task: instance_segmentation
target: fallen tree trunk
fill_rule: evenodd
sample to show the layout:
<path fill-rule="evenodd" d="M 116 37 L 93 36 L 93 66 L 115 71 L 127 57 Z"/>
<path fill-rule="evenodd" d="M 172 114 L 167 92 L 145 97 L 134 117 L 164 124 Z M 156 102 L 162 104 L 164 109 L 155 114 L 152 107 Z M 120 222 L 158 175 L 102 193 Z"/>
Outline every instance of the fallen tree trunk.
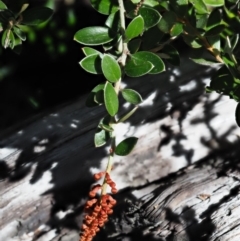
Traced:
<path fill-rule="evenodd" d="M 59 240 L 78 240 L 78 234 L 83 208 L 89 189 L 93 182 L 92 173 L 105 168 L 107 150 L 103 148 L 95 149 L 93 145 L 93 136 L 98 122 L 106 113 L 104 108 L 90 109 L 84 108 L 85 97 L 74 102 L 43 114 L 12 129 L 0 134 L 0 163 L 1 167 L 0 200 L 0 237 L 5 241 L 32 240 L 42 241 Z M 128 87 L 137 89 L 147 100 L 140 107 L 137 113 L 126 124 L 120 125 L 117 131 L 118 141 L 127 136 L 135 135 L 139 137 L 139 142 L 135 150 L 125 158 L 116 157 L 112 176 L 120 191 L 118 200 L 129 196 L 135 200 L 140 198 L 144 190 L 142 186 L 146 187 L 149 193 L 154 189 L 149 185 L 170 173 L 176 172 L 181 168 L 192 164 L 199 160 L 216 154 L 220 150 L 231 151 L 238 138 L 239 132 L 235 123 L 234 114 L 235 103 L 231 100 L 213 95 L 204 95 L 204 87 L 210 70 L 194 65 L 184 59 L 181 69 L 170 69 L 168 73 L 146 79 L 142 78 L 135 81 L 129 79 L 125 81 Z M 149 210 L 143 218 L 152 223 L 161 230 L 160 216 L 149 217 L 150 210 L 155 205 L 153 200 L 160 195 L 163 185 L 165 192 L 169 194 L 163 199 L 167 202 L 157 201 L 156 212 L 167 208 L 177 215 L 188 203 L 188 195 L 190 187 L 196 191 L 191 192 L 192 198 L 201 194 L 212 195 L 215 189 L 210 187 L 203 191 L 198 183 L 198 175 L 185 173 L 191 176 L 192 181 L 196 175 L 196 180 L 186 186 L 182 185 L 181 192 L 176 184 L 179 177 L 175 176 L 175 180 L 164 184 L 165 180 L 153 185 L 162 187 L 154 193 L 141 205 L 147 210 L 144 205 L 148 205 Z M 179 233 L 186 225 L 184 218 L 180 216 L 179 227 L 175 225 L 177 232 L 169 231 L 165 236 L 161 234 L 158 238 L 172 237 L 169 233 Z M 169 205 L 171 197 L 182 202 L 176 202 L 177 210 L 173 209 L 173 204 Z M 209 174 L 204 168 L 198 172 L 207 180 Z M 120 238 L 118 229 L 124 234 L 133 233 L 118 227 L 116 233 Z M 124 226 L 128 229 L 133 229 L 137 224 Z M 126 188 L 140 190 L 135 192 L 127 192 Z M 232 182 L 233 177 L 228 177 L 231 184 L 238 185 Z M 211 173 L 218 173 L 214 166 Z M 179 192 L 170 193 L 174 188 Z M 218 187 L 223 185 L 221 178 Z M 186 175 L 180 183 L 188 178 Z M 177 193 L 181 198 L 173 196 Z M 216 227 L 215 232 L 221 232 Z M 114 228 L 108 232 L 113 233 Z M 124 201 L 121 206 L 126 206 Z M 161 219 L 166 219 L 164 214 Z M 126 111 L 126 106 L 122 113 Z"/>
<path fill-rule="evenodd" d="M 113 218 L 110 225 L 115 226 L 106 230 L 102 237 L 98 240 L 123 240 L 155 240 L 190 241 L 194 240 L 199 241 L 207 240 L 208 241 L 218 240 L 225 241 L 240 240 L 240 183 L 239 142 L 232 148 L 232 154 L 227 155 L 221 152 L 222 159 L 204 160 L 196 164 L 183 169 L 172 175 L 165 178 L 151 186 L 151 183 L 142 189 L 138 189 L 138 192 L 143 192 L 144 188 L 153 189 L 151 192 L 141 197 L 136 201 L 129 199 L 126 203 L 127 207 L 120 207 L 121 211 L 119 210 L 120 215 Z"/>

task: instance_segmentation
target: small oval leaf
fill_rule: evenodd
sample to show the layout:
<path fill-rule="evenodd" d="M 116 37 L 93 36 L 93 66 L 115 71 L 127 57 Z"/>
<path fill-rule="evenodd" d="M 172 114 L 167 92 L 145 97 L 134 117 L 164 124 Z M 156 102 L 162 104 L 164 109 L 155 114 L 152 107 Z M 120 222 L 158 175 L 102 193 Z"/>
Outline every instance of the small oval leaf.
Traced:
<path fill-rule="evenodd" d="M 138 140 L 138 138 L 134 137 L 131 137 L 127 138 L 118 144 L 115 150 L 115 154 L 119 155 L 120 156 L 125 156 L 127 155 L 132 151 L 136 144 Z"/>
<path fill-rule="evenodd" d="M 129 24 L 125 32 L 125 38 L 126 36 L 127 40 L 132 40 L 130 39 L 134 38 L 138 36 L 143 32 L 144 28 L 144 21 L 142 16 L 138 16 L 134 18 Z"/>
<path fill-rule="evenodd" d="M 108 141 L 110 136 L 109 137 L 109 132 L 106 131 L 102 129 L 99 128 L 98 127 L 94 137 L 94 141 L 95 147 L 100 147 L 104 145 Z"/>
<path fill-rule="evenodd" d="M 13 30 L 16 35 L 23 41 L 27 40 L 26 39 L 26 34 L 23 32 L 17 27 L 13 27 Z"/>
<path fill-rule="evenodd" d="M 93 74 L 100 74 L 102 73 L 101 64 L 101 59 L 99 55 L 97 54 L 93 54 L 95 55 L 90 55 L 81 60 L 80 63 L 79 63 L 82 68 L 86 71 Z"/>
<path fill-rule="evenodd" d="M 124 99 L 128 102 L 132 104 L 138 105 L 139 104 L 143 101 L 141 96 L 137 91 L 130 89 L 123 89 L 121 92 Z"/>
<path fill-rule="evenodd" d="M 107 80 L 113 83 L 117 82 L 121 77 L 121 69 L 118 63 L 114 58 L 109 55 L 105 54 L 102 59 L 101 65 L 102 67 L 102 71 L 104 75 Z"/>
<path fill-rule="evenodd" d="M 224 5 L 225 4 L 225 0 L 203 0 L 205 4 L 213 7 L 219 7 Z"/>
<path fill-rule="evenodd" d="M 142 76 L 150 72 L 153 67 L 154 67 L 149 61 L 145 61 L 134 57 L 133 55 L 130 60 L 128 60 L 124 69 L 126 74 L 130 77 L 137 77 Z"/>
<path fill-rule="evenodd" d="M 108 15 L 111 13 L 113 13 L 117 11 L 118 11 L 119 7 L 118 6 L 118 1 L 116 0 L 91 0 L 91 4 L 93 8 L 94 8 L 99 12 L 103 14 Z"/>
<path fill-rule="evenodd" d="M 50 19 L 53 14 L 53 10 L 49 8 L 45 7 L 37 7 L 30 9 L 23 12 L 22 15 L 22 19 L 21 24 L 26 25 L 37 25 L 42 23 Z"/>
<path fill-rule="evenodd" d="M 106 83 L 104 89 L 104 101 L 106 109 L 110 116 L 114 116 L 118 112 L 119 104 L 118 96 L 117 96 L 116 92 L 111 83 L 107 82 Z"/>
<path fill-rule="evenodd" d="M 0 10 L 7 9 L 7 6 L 5 5 L 6 4 L 1 1 L 0 2 Z"/>
<path fill-rule="evenodd" d="M 97 85 L 91 92 L 88 96 L 86 100 L 85 105 L 90 108 L 93 107 L 97 106 L 100 104 L 95 101 L 96 97 L 94 96 L 98 95 L 98 98 L 101 93 L 103 97 L 103 92 L 105 84 L 106 83 L 102 83 L 102 84 Z"/>
<path fill-rule="evenodd" d="M 87 56 L 96 54 L 100 54 L 98 55 L 102 54 L 98 51 L 92 48 L 88 47 L 83 47 L 82 50 L 86 57 Z"/>
<path fill-rule="evenodd" d="M 165 45 L 162 51 L 163 54 L 164 52 L 165 58 L 170 64 L 171 64 L 175 66 L 179 66 L 180 64 L 180 59 L 178 51 L 171 45 Z"/>
<path fill-rule="evenodd" d="M 142 59 L 141 60 L 150 62 L 154 67 L 147 73 L 151 74 L 157 74 L 162 72 L 165 71 L 165 67 L 164 63 L 161 58 L 157 55 L 153 53 L 146 51 L 142 51 L 135 53 L 133 56 L 138 59 Z"/>
<path fill-rule="evenodd" d="M 75 33 L 74 38 L 74 40 L 82 44 L 87 45 L 100 45 L 112 41 L 113 39 L 112 33 L 111 33 L 109 28 L 105 27 L 88 27 L 84 28 Z"/>
<path fill-rule="evenodd" d="M 160 16 L 159 12 L 152 8 L 146 7 L 141 7 L 139 11 L 139 14 L 143 17 L 145 28 L 146 29 L 148 29 L 154 26 L 160 21 L 161 17 L 161 14 Z"/>

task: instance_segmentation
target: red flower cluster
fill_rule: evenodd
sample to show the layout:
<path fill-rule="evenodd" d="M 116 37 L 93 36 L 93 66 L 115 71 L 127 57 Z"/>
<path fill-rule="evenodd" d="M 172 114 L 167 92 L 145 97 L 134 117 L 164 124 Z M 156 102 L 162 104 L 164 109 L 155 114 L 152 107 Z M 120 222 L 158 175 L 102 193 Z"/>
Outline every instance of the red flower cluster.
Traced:
<path fill-rule="evenodd" d="M 112 196 L 108 194 L 102 194 L 99 199 L 95 198 L 98 191 L 102 189 L 102 185 L 98 184 L 94 185 L 89 193 L 89 195 L 91 199 L 86 203 L 85 208 L 85 213 L 86 213 L 82 227 L 82 233 L 80 239 L 80 241 L 91 241 L 92 239 L 108 219 L 108 215 L 112 214 L 113 212 L 112 208 L 116 204 L 116 200 L 112 198 Z M 111 191 L 114 195 L 117 192 L 116 185 L 111 179 L 109 174 L 104 172 L 101 172 L 94 175 L 94 180 L 98 180 L 104 176 L 105 174 L 105 183 L 109 185 L 111 187 Z"/>

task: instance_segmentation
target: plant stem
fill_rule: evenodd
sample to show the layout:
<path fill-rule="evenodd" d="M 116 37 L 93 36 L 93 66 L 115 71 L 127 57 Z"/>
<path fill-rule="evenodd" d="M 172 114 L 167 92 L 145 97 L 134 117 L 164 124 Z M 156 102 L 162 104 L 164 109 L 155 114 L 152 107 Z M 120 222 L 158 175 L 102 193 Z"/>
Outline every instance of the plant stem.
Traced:
<path fill-rule="evenodd" d="M 120 43 L 122 46 L 122 53 L 120 59 L 122 69 L 125 66 L 128 52 L 127 42 L 126 44 L 124 40 L 125 28 L 125 10 L 123 2 L 123 0 L 118 0 L 120 11 L 120 16 L 121 30 L 122 38 L 120 41 L 122 42 Z M 108 162 L 107 164 L 106 173 L 110 174 L 112 167 L 113 163 L 113 159 L 116 145 L 116 140 L 114 131 L 112 132 L 111 141 L 111 146 L 109 152 Z M 114 88 L 118 96 L 120 90 L 122 77 L 115 83 Z M 106 176 L 105 177 L 102 185 L 102 189 L 101 196 L 105 195 L 107 193 L 107 189 Z M 116 123 L 115 118 L 114 116 L 113 119 L 113 123 Z"/>

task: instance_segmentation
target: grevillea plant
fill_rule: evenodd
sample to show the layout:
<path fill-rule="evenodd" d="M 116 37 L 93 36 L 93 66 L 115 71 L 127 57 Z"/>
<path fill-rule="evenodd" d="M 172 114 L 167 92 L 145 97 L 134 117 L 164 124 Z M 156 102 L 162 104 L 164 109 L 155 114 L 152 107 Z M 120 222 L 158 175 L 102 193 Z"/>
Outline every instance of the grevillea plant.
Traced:
<path fill-rule="evenodd" d="M 206 65 L 218 64 L 218 69 L 211 79 L 210 85 L 205 89 L 209 92 L 214 91 L 226 95 L 240 102 L 240 68 L 238 56 L 239 50 L 239 37 L 237 29 L 240 30 L 239 18 L 240 2 L 235 0 L 131 0 L 90 0 L 92 7 L 102 14 L 107 15 L 104 26 L 87 27 L 78 31 L 74 36 L 74 40 L 85 46 L 82 50 L 85 56 L 80 62 L 80 66 L 89 73 L 96 74 L 103 74 L 106 81 L 96 86 L 91 92 L 85 104 L 89 107 L 104 105 L 108 114 L 100 120 L 94 138 L 95 146 L 100 147 L 110 142 L 109 157 L 106 171 L 95 175 L 96 181 L 103 176 L 103 185 L 94 185 L 89 194 L 90 198 L 85 207 L 86 214 L 84 218 L 80 240 L 91 240 L 107 220 L 108 215 L 112 213 L 112 207 L 116 202 L 107 192 L 107 185 L 111 185 L 112 193 L 116 193 L 115 183 L 110 178 L 114 155 L 124 156 L 129 154 L 137 143 L 137 137 L 130 137 L 118 143 L 115 142 L 115 129 L 118 123 L 126 121 L 137 109 L 142 100 L 141 96 L 136 90 L 122 88 L 121 82 L 125 75 L 132 77 L 137 77 L 149 74 L 158 74 L 165 71 L 164 60 L 173 65 L 179 65 L 180 61 L 178 50 L 171 44 L 175 39 L 180 38 L 192 49 L 190 57 L 195 63 Z M 122 116 L 118 117 L 119 107 L 119 97 L 133 105 L 132 110 Z M 240 126 L 240 106 L 239 103 L 236 112 L 236 121 Z M 91 47 L 98 45 L 102 46 L 102 52 Z M 100 194 L 96 197 L 98 190 Z"/>
<path fill-rule="evenodd" d="M 165 61 L 176 66 L 180 64 L 180 58 L 174 40 L 181 39 L 191 50 L 189 57 L 198 64 L 217 66 L 217 70 L 211 77 L 211 82 L 205 89 L 209 92 L 214 91 L 227 96 L 240 102 L 240 72 L 239 55 L 240 43 L 239 38 L 240 20 L 240 0 L 90 0 L 92 7 L 100 13 L 106 15 L 106 20 L 104 26 L 87 27 L 78 31 L 74 36 L 74 40 L 85 46 L 81 49 L 86 56 L 79 62 L 82 68 L 92 74 L 102 74 L 106 80 L 95 87 L 88 96 L 85 104 L 89 107 L 104 105 L 106 109 L 106 116 L 101 119 L 96 129 L 94 140 L 96 148 L 110 143 L 108 163 L 105 171 L 94 175 L 95 180 L 102 180 L 102 185 L 98 184 L 93 186 L 89 194 L 89 199 L 86 204 L 80 241 L 90 241 L 105 223 L 112 212 L 116 201 L 107 191 L 107 187 L 111 188 L 112 195 L 117 192 L 116 185 L 110 176 L 113 164 L 114 155 L 125 156 L 131 152 L 138 141 L 138 137 L 129 137 L 116 144 L 115 127 L 120 123 L 125 121 L 133 115 L 142 101 L 141 95 L 135 90 L 122 87 L 121 83 L 125 75 L 134 78 L 149 74 L 158 74 L 165 71 Z M 2 45 L 5 49 L 9 47 L 15 50 L 26 38 L 23 25 L 33 25 L 41 23 L 49 19 L 52 14 L 52 10 L 44 7 L 28 9 L 28 4 L 24 4 L 17 12 L 11 10 L 0 0 L 0 30 L 2 34 Z M 122 115 L 119 97 L 132 105 L 132 110 Z M 236 122 L 240 127 L 240 104 L 238 104 L 236 110 Z M 98 46 L 97 50 L 92 46 Z"/>

